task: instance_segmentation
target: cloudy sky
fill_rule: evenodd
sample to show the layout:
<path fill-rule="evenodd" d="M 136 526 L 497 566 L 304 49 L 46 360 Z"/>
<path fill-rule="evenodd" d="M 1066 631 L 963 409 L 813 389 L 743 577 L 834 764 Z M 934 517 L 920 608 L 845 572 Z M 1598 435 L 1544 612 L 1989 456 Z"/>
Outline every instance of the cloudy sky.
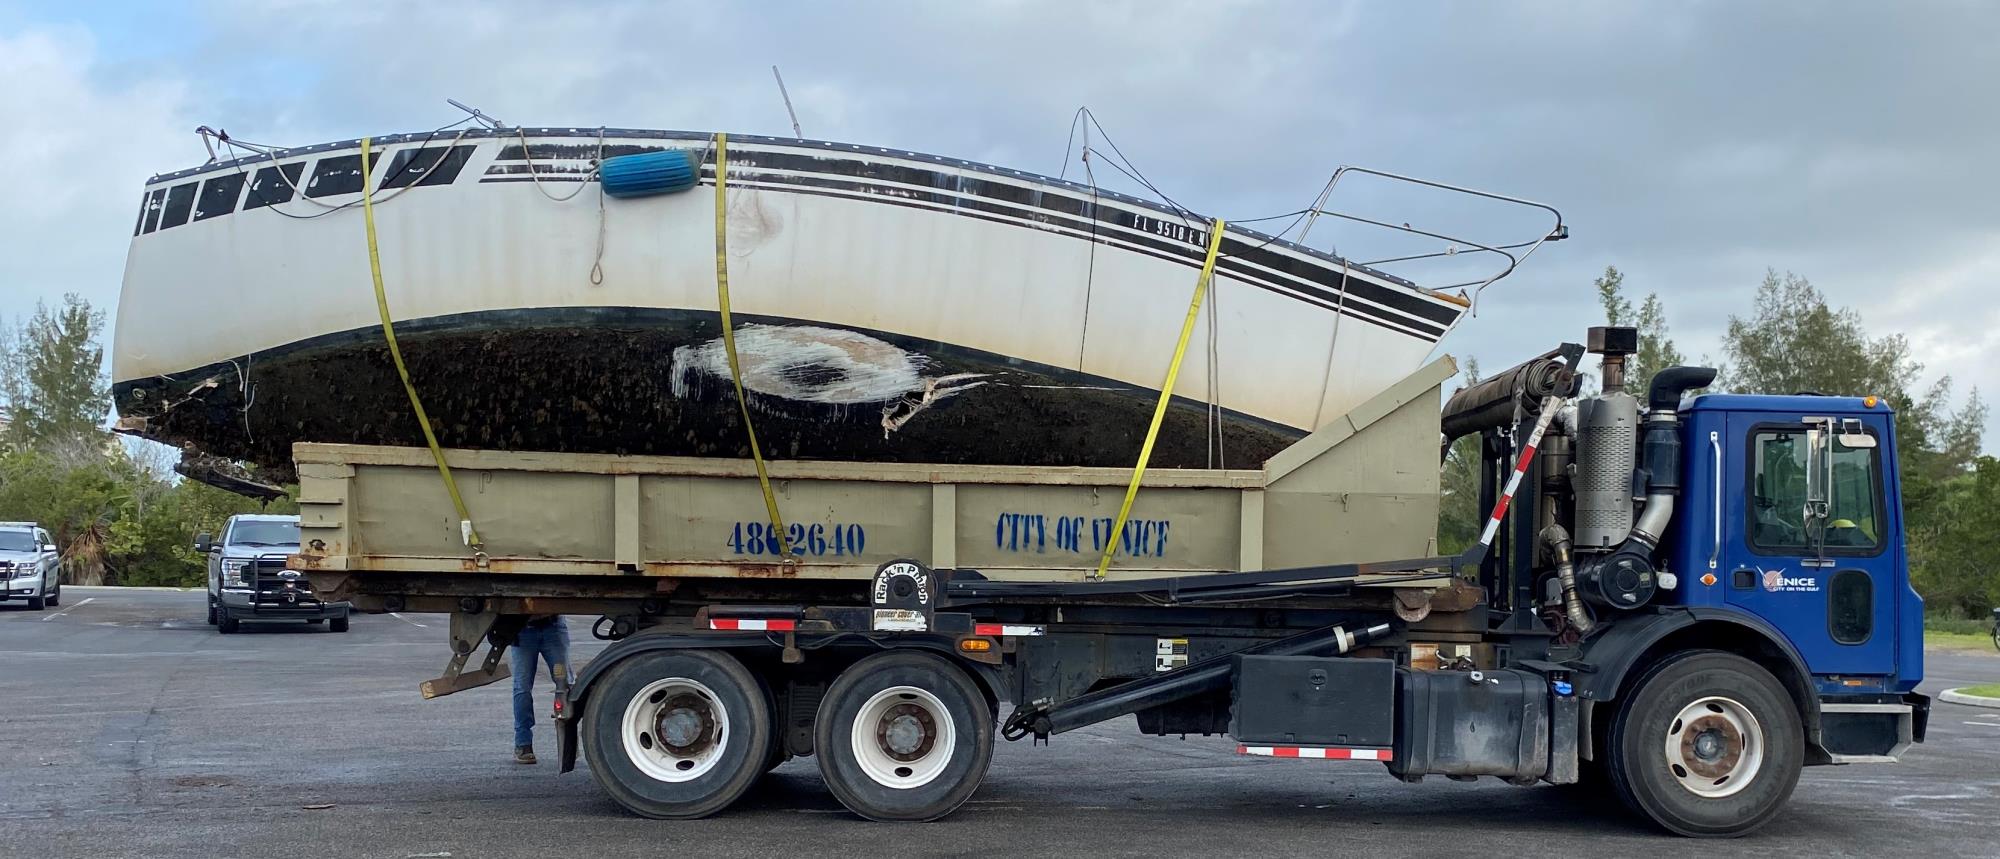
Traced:
<path fill-rule="evenodd" d="M 1930 369 L 1994 396 L 2000 378 L 2000 5 L 1967 3 L 1420 3 L 1082 2 L 664 3 L 258 0 L 169 3 L 0 2 L 0 242 L 0 316 L 11 317 L 70 290 L 113 308 L 140 186 L 148 175 L 199 164 L 207 156 L 191 130 L 204 123 L 251 141 L 297 144 L 437 127 L 461 117 L 443 101 L 453 97 L 515 124 L 649 127 L 789 134 L 789 124 L 768 67 L 781 65 L 806 136 L 914 149 L 1049 173 L 1059 172 L 1074 111 L 1088 105 L 1129 158 L 1175 200 L 1203 212 L 1239 219 L 1299 209 L 1341 164 L 1376 167 L 1547 201 L 1562 209 L 1574 233 L 1487 294 L 1480 313 L 1445 344 L 1494 368 L 1548 347 L 1598 321 L 1590 279 L 1608 263 L 1627 271 L 1629 288 L 1662 293 L 1684 352 L 1713 354 L 1729 313 L 1744 313 L 1766 267 L 1797 272 L 1863 313 L 1875 333 L 1903 332 Z M 1536 227 L 1507 213 L 1358 185 L 1336 203 L 1393 219 L 1511 239 Z M 1313 242 L 1370 259 L 1367 235 L 1316 231 Z"/>

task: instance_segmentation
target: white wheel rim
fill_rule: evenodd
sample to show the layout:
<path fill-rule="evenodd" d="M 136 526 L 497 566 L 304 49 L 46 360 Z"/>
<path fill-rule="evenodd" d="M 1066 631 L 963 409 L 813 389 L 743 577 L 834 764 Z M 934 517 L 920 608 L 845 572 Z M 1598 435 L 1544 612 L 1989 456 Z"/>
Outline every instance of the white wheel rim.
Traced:
<path fill-rule="evenodd" d="M 873 782 L 892 789 L 912 789 L 931 783 L 944 771 L 953 757 L 956 732 L 951 716 L 940 698 L 928 691 L 914 686 L 894 686 L 875 693 L 863 704 L 851 726 L 850 745 L 859 767 Z"/>
<path fill-rule="evenodd" d="M 656 680 L 631 697 L 621 722 L 621 742 L 631 762 L 645 775 L 664 782 L 687 782 L 701 777 L 716 767 L 729 741 L 730 723 L 727 709 L 710 688 L 694 680 L 679 677 Z"/>
<path fill-rule="evenodd" d="M 1663 748 L 1670 771 L 1682 787 L 1703 798 L 1716 799 L 1730 796 L 1748 787 L 1759 773 L 1767 753 L 1767 743 L 1761 724 L 1747 707 L 1729 697 L 1711 696 L 1694 701 L 1682 709 L 1669 724 Z"/>

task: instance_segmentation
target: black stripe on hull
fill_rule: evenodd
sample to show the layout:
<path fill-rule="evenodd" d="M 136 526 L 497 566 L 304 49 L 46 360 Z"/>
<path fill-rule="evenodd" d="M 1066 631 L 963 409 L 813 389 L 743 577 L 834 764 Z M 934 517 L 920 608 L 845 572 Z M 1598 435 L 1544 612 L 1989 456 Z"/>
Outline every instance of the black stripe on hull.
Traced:
<path fill-rule="evenodd" d="M 905 190 L 825 179 L 762 173 L 755 179 L 731 179 L 735 185 L 892 205 L 975 218 L 989 222 L 1030 229 L 1035 225 L 1011 218 L 1067 229 L 1067 235 L 1197 269 L 1204 261 L 1205 252 L 1190 253 L 1186 245 L 1113 231 L 1101 222 L 1094 231 L 1090 222 L 1022 213 L 1008 206 L 938 194 L 923 194 L 924 200 Z M 1225 258 L 1217 263 L 1219 269 L 1242 282 L 1296 300 L 1301 300 L 1370 322 L 1431 343 L 1439 341 L 1447 328 L 1391 313 L 1354 298 L 1364 288 L 1381 289 L 1354 276 L 1347 282 L 1349 294 L 1344 301 L 1338 289 L 1326 290 L 1295 278 L 1284 284 L 1276 282 L 1281 277 Z M 701 182 L 705 187 L 714 187 L 712 175 Z M 1225 237 L 1225 247 L 1238 243 Z"/>

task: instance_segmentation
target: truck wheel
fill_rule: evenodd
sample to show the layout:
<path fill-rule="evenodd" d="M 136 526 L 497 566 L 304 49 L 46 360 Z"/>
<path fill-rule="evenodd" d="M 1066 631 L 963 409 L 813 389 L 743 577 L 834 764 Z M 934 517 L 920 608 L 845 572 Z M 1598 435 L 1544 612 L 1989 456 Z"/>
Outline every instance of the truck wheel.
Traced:
<path fill-rule="evenodd" d="M 60 605 L 60 586 L 58 585 L 48 592 L 47 601 L 47 605 L 51 607 L 55 607 Z"/>
<path fill-rule="evenodd" d="M 1720 651 L 1695 651 L 1674 656 L 1651 667 L 1640 677 L 1615 720 L 1606 743 L 1609 756 L 1606 767 L 1616 792 L 1629 807 L 1676 834 L 1701 837 L 1728 837 L 1746 834 L 1774 818 L 1792 794 L 1802 767 L 1804 741 L 1800 718 L 1792 699 L 1768 670 L 1740 656 Z"/>
<path fill-rule="evenodd" d="M 979 687 L 962 669 L 937 655 L 892 651 L 867 658 L 846 669 L 828 689 L 816 716 L 816 754 L 821 774 L 834 795 L 848 809 L 865 818 L 880 821 L 930 821 L 944 817 L 965 802 L 979 787 L 992 755 L 995 716 Z"/>
<path fill-rule="evenodd" d="M 350 619 L 344 616 L 330 619 L 328 625 L 330 631 L 336 633 L 346 633 L 349 629 Z"/>
<path fill-rule="evenodd" d="M 208 625 L 218 625 L 218 618 L 217 607 L 212 597 L 208 601 L 207 618 Z"/>
<path fill-rule="evenodd" d="M 35 611 L 41 611 L 46 609 L 47 605 L 45 597 L 39 596 L 27 598 L 27 604 L 29 609 Z"/>
<path fill-rule="evenodd" d="M 240 621 L 235 618 L 228 616 L 225 612 L 220 615 L 217 625 L 218 631 L 222 634 L 233 634 L 239 631 L 240 625 Z"/>
<path fill-rule="evenodd" d="M 736 801 L 761 776 L 772 729 L 770 706 L 757 679 L 733 656 L 712 650 L 670 650 L 638 654 L 621 660 L 594 686 L 583 722 L 583 746 L 590 768 L 606 792 L 627 809 L 642 816 L 665 819 L 693 819 L 715 814 Z"/>

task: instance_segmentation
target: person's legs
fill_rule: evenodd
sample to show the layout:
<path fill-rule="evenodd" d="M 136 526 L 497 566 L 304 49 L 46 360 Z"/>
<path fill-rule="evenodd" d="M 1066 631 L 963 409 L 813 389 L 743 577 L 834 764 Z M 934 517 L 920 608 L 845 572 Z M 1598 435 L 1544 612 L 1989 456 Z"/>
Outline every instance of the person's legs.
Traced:
<path fill-rule="evenodd" d="M 559 695 L 566 689 L 572 676 L 568 658 L 570 639 L 568 626 L 559 622 L 544 635 L 542 646 L 543 657 L 550 670 L 554 694 Z"/>
<path fill-rule="evenodd" d="M 532 692 L 537 666 L 537 659 L 543 647 L 543 637 L 541 629 L 525 628 L 518 634 L 511 655 L 511 663 L 513 686 L 514 742 L 515 749 L 532 748 L 532 727 L 534 723 Z"/>

